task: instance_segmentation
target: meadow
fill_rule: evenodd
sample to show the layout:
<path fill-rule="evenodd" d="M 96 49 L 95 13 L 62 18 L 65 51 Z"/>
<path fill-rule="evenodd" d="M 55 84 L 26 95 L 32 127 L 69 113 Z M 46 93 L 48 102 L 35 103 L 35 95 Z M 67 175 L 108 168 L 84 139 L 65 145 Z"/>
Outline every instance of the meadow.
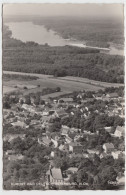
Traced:
<path fill-rule="evenodd" d="M 102 89 L 105 87 L 116 87 L 123 86 L 123 84 L 106 83 L 102 82 L 98 82 L 83 78 L 75 77 L 69 77 L 71 76 L 65 77 L 59 77 L 55 78 L 55 77 L 51 75 L 47 75 L 28 73 L 23 73 L 7 71 L 4 71 L 4 74 L 17 74 L 33 76 L 38 77 L 38 79 L 36 80 L 22 81 L 16 80 L 18 81 L 13 80 L 9 81 L 4 81 L 3 79 L 3 83 L 4 89 L 8 88 L 12 88 L 11 87 L 16 90 L 18 89 L 19 90 L 25 95 L 29 94 L 30 93 L 35 93 L 41 91 L 45 88 L 54 88 L 59 87 L 61 88 L 61 92 L 58 92 L 50 94 L 44 96 L 45 98 L 54 97 L 67 94 L 72 92 L 75 91 L 85 90 L 86 91 L 99 91 L 97 90 Z M 9 92 L 9 90 L 4 90 L 3 93 Z M 26 89 L 20 86 L 25 86 L 28 88 Z M 17 88 L 13 88 L 16 84 Z"/>

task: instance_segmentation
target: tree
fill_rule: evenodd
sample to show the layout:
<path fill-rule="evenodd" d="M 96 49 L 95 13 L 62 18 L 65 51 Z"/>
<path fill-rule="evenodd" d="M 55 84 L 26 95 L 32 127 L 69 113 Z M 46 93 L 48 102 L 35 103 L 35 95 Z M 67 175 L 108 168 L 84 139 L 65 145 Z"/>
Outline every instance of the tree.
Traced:
<path fill-rule="evenodd" d="M 31 104 L 30 96 L 28 95 L 26 96 L 25 97 L 25 103 L 29 105 Z"/>
<path fill-rule="evenodd" d="M 77 174 L 77 183 L 82 183 L 87 181 L 88 180 L 88 176 L 86 172 L 84 171 L 86 170 L 80 169 Z"/>
<path fill-rule="evenodd" d="M 54 163 L 55 167 L 63 169 L 62 170 L 62 171 L 66 170 L 68 167 L 68 159 L 65 157 L 60 158 L 62 157 L 57 157 L 54 159 Z"/>
<path fill-rule="evenodd" d="M 38 95 L 36 95 L 36 97 L 34 101 L 35 106 L 36 105 L 39 105 L 40 101 L 40 96 Z"/>
<path fill-rule="evenodd" d="M 8 109 L 12 108 L 11 107 L 9 102 L 8 101 L 4 101 L 3 104 L 3 108 Z"/>
<path fill-rule="evenodd" d="M 43 105 L 45 105 L 45 101 L 44 100 L 40 100 L 40 104 Z"/>
<path fill-rule="evenodd" d="M 3 150 L 6 151 L 10 149 L 10 143 L 8 141 L 4 141 L 3 144 Z"/>
<path fill-rule="evenodd" d="M 59 88 L 58 86 L 56 89 L 56 92 L 60 92 L 61 90 L 60 86 Z"/>
<path fill-rule="evenodd" d="M 28 175 L 29 171 L 26 169 L 22 169 L 22 167 L 19 172 L 19 178 L 23 179 L 23 180 L 27 179 L 25 178 L 29 176 Z"/>
<path fill-rule="evenodd" d="M 61 122 L 59 121 L 54 121 L 54 122 L 49 129 L 50 132 L 59 132 L 61 128 Z"/>
<path fill-rule="evenodd" d="M 9 173 L 13 173 L 15 168 L 18 172 L 20 170 L 21 166 L 18 162 L 13 161 L 9 163 L 7 167 L 7 172 Z"/>
<path fill-rule="evenodd" d="M 21 99 L 20 102 L 21 106 L 24 102 L 23 99 Z"/>
<path fill-rule="evenodd" d="M 26 148 L 26 146 L 24 140 L 23 140 L 19 137 L 18 137 L 14 139 L 13 140 L 11 143 L 11 149 L 12 147 L 15 151 L 16 150 L 20 152 L 23 152 Z"/>
<path fill-rule="evenodd" d="M 71 174 L 69 181 L 71 183 L 77 183 L 77 173 L 72 173 L 74 174 Z"/>
<path fill-rule="evenodd" d="M 109 182 L 110 181 L 111 181 L 115 182 L 116 180 L 117 174 L 113 167 L 108 165 L 106 166 L 105 166 L 101 172 L 99 172 L 98 176 L 99 176 L 101 184 L 101 187 L 105 190 L 106 188 L 106 190 L 110 188 L 111 188 L 111 186 Z"/>

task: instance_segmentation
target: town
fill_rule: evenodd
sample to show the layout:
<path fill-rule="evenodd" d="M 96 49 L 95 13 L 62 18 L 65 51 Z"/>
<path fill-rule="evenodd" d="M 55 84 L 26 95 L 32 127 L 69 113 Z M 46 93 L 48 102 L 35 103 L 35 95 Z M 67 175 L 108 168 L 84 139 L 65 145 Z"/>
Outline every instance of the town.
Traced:
<path fill-rule="evenodd" d="M 125 103 L 124 98 L 124 87 L 109 87 L 102 90 L 94 91 L 74 91 L 73 93 L 53 98 L 46 98 L 39 92 L 25 95 L 14 92 L 4 94 L 3 99 L 3 169 L 4 189 L 38 189 L 68 189 L 66 190 L 76 189 L 97 190 L 124 189 L 125 177 L 125 129 L 124 124 L 125 118 L 124 107 Z M 21 186 L 11 185 L 11 183 L 24 183 L 40 183 L 44 185 L 33 185 Z M 57 88 L 58 92 L 63 89 Z M 49 93 L 51 90 L 45 90 Z"/>

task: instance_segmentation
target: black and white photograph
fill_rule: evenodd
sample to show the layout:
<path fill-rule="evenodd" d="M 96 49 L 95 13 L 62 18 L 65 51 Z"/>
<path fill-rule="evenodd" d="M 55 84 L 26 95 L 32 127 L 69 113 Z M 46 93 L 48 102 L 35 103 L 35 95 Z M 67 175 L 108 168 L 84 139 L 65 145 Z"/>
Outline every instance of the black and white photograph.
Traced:
<path fill-rule="evenodd" d="M 125 190 L 125 80 L 125 56 L 124 47 L 125 43 L 124 24 L 124 3 L 7 3 L 3 3 L 2 6 L 2 111 L 2 169 L 3 191 L 15 190 L 19 191 L 24 190 L 35 190 L 39 191 L 52 190 L 65 190 L 69 191 L 74 190 L 86 191 L 107 190 L 116 191 Z"/>

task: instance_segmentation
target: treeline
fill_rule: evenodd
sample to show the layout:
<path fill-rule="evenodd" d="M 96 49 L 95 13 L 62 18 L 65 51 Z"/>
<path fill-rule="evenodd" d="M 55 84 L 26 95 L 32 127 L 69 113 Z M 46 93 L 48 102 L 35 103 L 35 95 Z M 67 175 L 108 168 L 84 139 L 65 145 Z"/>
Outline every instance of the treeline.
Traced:
<path fill-rule="evenodd" d="M 86 41 L 86 45 L 89 46 L 98 47 L 105 48 L 109 48 L 110 46 L 110 44 L 106 42 L 98 41 Z"/>
<path fill-rule="evenodd" d="M 75 115 L 73 116 L 69 116 L 68 118 L 62 119 L 62 125 L 65 125 L 70 127 L 79 128 L 84 130 L 85 128 L 88 131 L 92 132 L 101 131 L 101 127 L 102 128 L 106 126 L 108 127 L 111 126 L 115 127 L 118 126 L 123 126 L 124 124 L 124 119 L 119 117 L 120 116 L 111 116 L 111 117 L 106 114 L 101 115 L 94 113 L 89 116 L 88 119 L 84 119 L 79 116 L 81 116 L 80 113 L 75 113 Z M 106 140 L 105 138 L 104 140 Z"/>
<path fill-rule="evenodd" d="M 3 80 L 27 80 L 27 81 L 32 80 L 36 80 L 39 78 L 35 76 L 26 75 L 14 74 L 3 74 Z"/>
<path fill-rule="evenodd" d="M 87 78 L 100 81 L 116 83 L 124 83 L 124 56 L 101 54 L 98 49 L 80 48 L 70 46 L 58 47 L 51 47 L 47 45 L 40 45 L 33 43 L 35 42 L 25 43 L 12 39 L 11 39 L 7 33 L 5 33 L 4 37 L 3 48 L 3 70 L 13 71 L 20 72 L 35 73 L 52 75 L 57 76 L 75 76 Z M 7 28 L 3 29 L 6 32 Z"/>

